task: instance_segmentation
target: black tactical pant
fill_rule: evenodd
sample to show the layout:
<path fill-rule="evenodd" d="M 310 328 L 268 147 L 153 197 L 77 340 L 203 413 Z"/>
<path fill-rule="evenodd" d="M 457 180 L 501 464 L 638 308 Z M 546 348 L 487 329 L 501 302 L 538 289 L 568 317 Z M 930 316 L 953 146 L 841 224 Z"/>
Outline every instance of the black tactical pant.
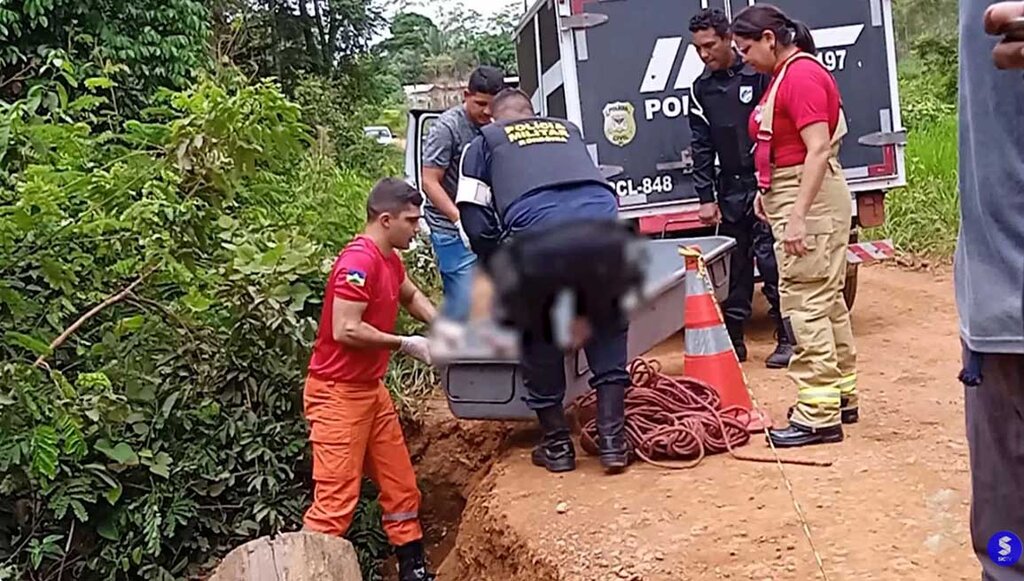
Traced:
<path fill-rule="evenodd" d="M 528 394 L 526 404 L 532 411 L 568 404 L 564 400 L 566 385 L 565 352 L 542 336 L 528 332 L 523 337 L 520 367 Z M 611 325 L 601 329 L 595 329 L 591 338 L 584 346 L 583 350 L 586 355 L 588 365 L 593 374 L 589 383 L 597 392 L 606 386 L 629 386 L 630 379 L 627 369 L 627 348 L 628 326 L 624 323 L 617 325 Z"/>
<path fill-rule="evenodd" d="M 982 581 L 1024 581 L 1024 557 L 1011 566 L 1001 566 L 995 562 L 1001 555 L 1014 556 L 1008 547 L 1016 543 L 1000 545 L 1001 533 L 1007 531 L 1024 540 L 1024 504 L 1021 500 L 1021 492 L 1024 488 L 1024 355 L 984 354 L 978 361 L 981 374 L 980 386 L 965 385 L 966 433 L 969 447 L 972 494 L 970 525 L 973 547 L 982 568 Z M 964 350 L 965 368 L 970 366 L 970 355 Z"/>
<path fill-rule="evenodd" d="M 565 352 L 556 345 L 550 314 L 560 291 L 572 290 L 576 301 L 576 315 L 586 317 L 593 328 L 590 340 L 583 347 L 593 376 L 589 384 L 598 391 L 604 386 L 628 386 L 630 379 L 626 369 L 628 321 L 620 306 L 622 295 L 642 282 L 641 265 L 632 262 L 626 247 L 637 239 L 634 233 L 616 220 L 603 221 L 569 222 L 542 230 L 517 235 L 498 251 L 489 263 L 499 300 L 507 320 L 521 332 L 522 344 L 520 366 L 528 393 L 527 404 L 530 409 L 537 410 L 563 404 L 566 385 Z"/>
<path fill-rule="evenodd" d="M 769 303 L 769 315 L 778 328 L 781 322 L 779 290 L 778 283 L 779 277 L 774 248 L 774 239 L 770 227 L 753 214 L 754 192 L 744 195 L 726 197 L 720 204 L 722 222 L 719 228 L 719 234 L 736 239 L 736 246 L 731 257 L 730 287 L 728 296 L 722 305 L 725 322 L 731 333 L 741 333 L 744 325 L 751 315 L 754 290 L 754 260 L 763 279 L 762 292 Z"/>

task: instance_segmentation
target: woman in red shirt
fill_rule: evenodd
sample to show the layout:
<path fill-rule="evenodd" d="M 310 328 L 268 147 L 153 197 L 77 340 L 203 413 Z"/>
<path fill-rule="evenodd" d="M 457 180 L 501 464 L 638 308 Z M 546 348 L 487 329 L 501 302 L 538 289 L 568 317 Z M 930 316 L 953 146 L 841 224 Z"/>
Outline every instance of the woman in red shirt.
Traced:
<path fill-rule="evenodd" d="M 777 448 L 842 441 L 844 424 L 857 421 L 856 355 L 849 313 L 842 295 L 846 269 L 846 252 L 852 221 L 852 197 L 837 157 L 846 128 L 839 90 L 833 77 L 815 57 L 816 47 L 809 29 L 772 5 L 757 5 L 746 8 L 736 16 L 731 27 L 738 48 L 747 63 L 762 72 L 774 75 L 770 87 L 750 118 L 749 131 L 756 142 L 755 159 L 760 191 L 755 201 L 755 212 L 772 225 L 780 271 L 780 305 L 795 348 L 788 373 L 799 389 L 798 402 L 790 411 L 790 427 L 768 433 Z"/>

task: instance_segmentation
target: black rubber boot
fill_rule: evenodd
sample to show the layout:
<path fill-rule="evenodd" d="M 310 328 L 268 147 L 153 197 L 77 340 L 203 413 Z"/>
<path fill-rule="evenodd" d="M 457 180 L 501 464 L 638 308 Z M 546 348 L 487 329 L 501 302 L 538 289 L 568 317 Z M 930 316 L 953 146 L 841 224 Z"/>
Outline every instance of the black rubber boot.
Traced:
<path fill-rule="evenodd" d="M 555 473 L 572 471 L 576 468 L 575 449 L 570 434 L 570 430 L 562 406 L 553 406 L 536 411 L 543 435 L 541 444 L 533 449 L 531 458 L 534 465 L 544 467 L 549 471 Z"/>
<path fill-rule="evenodd" d="M 787 428 L 770 430 L 768 437 L 776 448 L 790 448 L 811 445 L 841 442 L 844 438 L 842 424 L 821 428 L 811 428 L 796 424 L 790 424 Z"/>
<path fill-rule="evenodd" d="M 744 362 L 747 360 L 748 356 L 747 350 L 744 339 L 744 334 L 743 325 L 741 324 L 726 322 L 726 327 L 735 352 L 739 361 Z"/>
<path fill-rule="evenodd" d="M 427 569 L 424 547 L 421 541 L 415 541 L 395 548 L 398 560 L 399 572 L 399 581 L 435 581 L 436 575 Z"/>
<path fill-rule="evenodd" d="M 787 368 L 792 357 L 793 353 L 793 348 L 785 331 L 780 328 L 775 334 L 777 345 L 774 351 L 766 360 L 766 367 L 770 369 L 782 369 Z"/>
<path fill-rule="evenodd" d="M 612 474 L 622 473 L 631 461 L 631 452 L 625 432 L 625 396 L 626 386 L 620 385 L 604 385 L 597 390 L 597 419 L 598 439 L 597 443 L 600 460 L 607 473 Z"/>

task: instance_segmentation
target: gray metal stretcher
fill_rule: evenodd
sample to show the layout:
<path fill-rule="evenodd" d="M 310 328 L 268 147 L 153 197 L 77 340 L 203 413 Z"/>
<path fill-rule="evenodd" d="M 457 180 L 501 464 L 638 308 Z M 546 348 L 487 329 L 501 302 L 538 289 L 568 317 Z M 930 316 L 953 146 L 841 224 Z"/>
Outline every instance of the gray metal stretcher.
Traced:
<path fill-rule="evenodd" d="M 704 256 L 717 301 L 722 302 L 728 294 L 730 271 L 730 257 L 736 242 L 730 237 L 714 236 L 679 240 L 650 240 L 647 284 L 644 290 L 645 302 L 631 313 L 629 323 L 628 356 L 630 360 L 642 355 L 683 329 L 686 292 L 684 281 L 686 274 L 684 260 L 677 250 L 682 245 L 699 247 Z M 442 383 L 452 414 L 462 419 L 497 420 L 529 420 L 537 417 L 525 404 L 526 392 L 516 359 L 494 357 L 477 342 L 469 341 L 467 349 L 441 370 Z M 566 384 L 566 405 L 588 392 L 590 373 L 584 352 L 580 350 L 567 355 L 565 360 Z"/>

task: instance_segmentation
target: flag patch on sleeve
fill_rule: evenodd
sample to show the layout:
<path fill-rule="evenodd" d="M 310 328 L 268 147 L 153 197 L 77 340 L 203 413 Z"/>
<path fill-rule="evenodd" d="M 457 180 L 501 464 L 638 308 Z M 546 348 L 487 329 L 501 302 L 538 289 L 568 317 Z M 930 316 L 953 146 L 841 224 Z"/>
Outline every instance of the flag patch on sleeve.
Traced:
<path fill-rule="evenodd" d="M 353 286 L 361 288 L 365 286 L 366 279 L 366 275 L 364 272 L 356 270 L 349 270 L 346 275 L 345 279 L 347 283 Z"/>

